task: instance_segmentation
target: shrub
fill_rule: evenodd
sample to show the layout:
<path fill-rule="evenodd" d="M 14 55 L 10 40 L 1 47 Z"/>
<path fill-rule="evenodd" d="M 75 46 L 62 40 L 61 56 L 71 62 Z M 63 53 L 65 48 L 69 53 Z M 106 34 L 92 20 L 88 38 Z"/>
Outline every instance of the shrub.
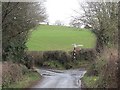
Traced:
<path fill-rule="evenodd" d="M 87 75 L 90 76 L 98 76 L 99 78 L 97 82 L 95 83 L 97 83 L 97 87 L 102 88 L 116 88 L 117 86 L 117 67 L 118 53 L 117 55 L 118 51 L 115 49 L 106 49 L 102 52 L 104 53 L 101 53 L 93 63 L 93 65 L 92 63 L 89 69 L 88 68 Z"/>
<path fill-rule="evenodd" d="M 24 57 L 23 61 L 22 59 L 22 64 L 23 64 L 29 69 L 31 69 L 33 66 L 33 57 L 29 55 L 25 54 Z"/>
<path fill-rule="evenodd" d="M 56 51 L 43 51 L 45 52 L 37 51 L 32 51 L 26 52 L 28 57 L 32 57 L 31 58 L 34 62 L 35 65 L 39 66 L 43 66 L 43 64 L 44 62 L 52 60 L 53 61 L 57 61 L 63 65 L 67 68 L 72 68 L 72 64 L 69 63 L 75 63 L 73 59 L 73 52 L 71 51 L 67 52 L 63 51 L 58 51 L 60 50 Z M 77 52 L 77 57 L 76 55 L 77 59 L 78 60 L 80 61 L 85 60 L 92 61 L 96 58 L 95 54 L 95 50 L 93 49 L 82 49 L 81 51 Z"/>
<path fill-rule="evenodd" d="M 25 59 L 26 57 L 26 63 L 27 67 L 31 68 L 32 65 L 30 65 L 34 63 L 35 65 L 42 66 L 42 64 L 44 61 L 43 56 L 43 52 L 37 51 L 28 51 L 30 52 L 26 52 Z M 30 62 L 32 63 L 29 63 Z"/>
<path fill-rule="evenodd" d="M 26 74 L 28 70 L 27 69 L 26 67 L 20 64 L 16 64 L 11 62 L 3 62 L 2 67 L 2 87 L 6 87 L 10 84 L 15 82 L 21 80 L 24 74 Z"/>
<path fill-rule="evenodd" d="M 60 62 L 51 60 L 49 61 L 45 61 L 43 64 L 44 67 L 51 68 L 63 69 L 64 67 Z"/>

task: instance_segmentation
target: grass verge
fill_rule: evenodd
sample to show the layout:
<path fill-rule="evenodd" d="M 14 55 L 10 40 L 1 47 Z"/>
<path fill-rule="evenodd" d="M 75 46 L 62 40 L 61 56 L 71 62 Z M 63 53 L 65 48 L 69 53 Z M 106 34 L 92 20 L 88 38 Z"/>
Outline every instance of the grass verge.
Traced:
<path fill-rule="evenodd" d="M 43 67 L 46 68 L 57 69 L 61 70 L 66 69 L 72 69 L 81 68 L 88 69 L 86 68 L 90 65 L 90 61 L 81 60 L 77 60 L 73 62 L 68 62 L 63 64 L 58 61 L 50 60 L 48 61 L 43 62 Z"/>
<path fill-rule="evenodd" d="M 73 69 L 79 68 L 83 68 L 86 69 L 90 66 L 91 62 L 92 61 L 81 60 L 77 60 L 75 61 L 70 63 Z"/>
<path fill-rule="evenodd" d="M 41 79 L 41 77 L 39 73 L 35 72 L 29 72 L 28 74 L 24 75 L 22 80 L 12 84 L 7 87 L 4 88 L 28 88 L 33 84 Z"/>
<path fill-rule="evenodd" d="M 52 60 L 48 60 L 50 61 L 46 61 L 42 64 L 45 66 L 49 68 L 56 69 L 57 68 L 58 69 L 62 69 L 60 70 L 65 69 L 64 64 L 63 66 L 60 62 Z"/>
<path fill-rule="evenodd" d="M 99 77 L 97 76 L 91 76 L 85 75 L 82 79 L 82 85 L 83 83 L 82 87 L 85 88 L 97 88 L 97 82 L 99 79 Z"/>

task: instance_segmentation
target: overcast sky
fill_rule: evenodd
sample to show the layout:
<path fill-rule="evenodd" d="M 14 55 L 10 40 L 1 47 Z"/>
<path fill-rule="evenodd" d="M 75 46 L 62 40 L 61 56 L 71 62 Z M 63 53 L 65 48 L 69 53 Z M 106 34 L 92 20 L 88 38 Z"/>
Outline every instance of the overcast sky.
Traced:
<path fill-rule="evenodd" d="M 75 10 L 78 10 L 80 13 L 81 11 L 79 4 L 79 1 L 81 3 L 82 2 L 83 4 L 83 0 L 78 0 L 80 1 L 76 0 L 46 0 L 45 6 L 46 6 L 47 13 L 49 17 L 48 18 L 50 24 L 54 24 L 56 20 L 59 20 L 65 24 L 68 25 L 71 19 L 71 16 L 73 16 L 77 14 L 73 11 Z"/>

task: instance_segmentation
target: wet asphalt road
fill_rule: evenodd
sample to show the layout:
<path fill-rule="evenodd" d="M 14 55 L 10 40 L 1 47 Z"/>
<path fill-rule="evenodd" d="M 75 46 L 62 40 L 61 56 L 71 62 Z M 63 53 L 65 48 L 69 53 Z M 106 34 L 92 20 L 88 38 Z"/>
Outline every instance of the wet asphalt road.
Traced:
<path fill-rule="evenodd" d="M 43 79 L 37 83 L 38 84 L 31 88 L 80 88 L 81 86 L 81 82 L 80 78 L 82 78 L 86 72 L 85 70 L 81 70 L 77 69 L 73 70 L 59 70 L 45 69 L 37 69 L 37 70 L 43 77 Z"/>

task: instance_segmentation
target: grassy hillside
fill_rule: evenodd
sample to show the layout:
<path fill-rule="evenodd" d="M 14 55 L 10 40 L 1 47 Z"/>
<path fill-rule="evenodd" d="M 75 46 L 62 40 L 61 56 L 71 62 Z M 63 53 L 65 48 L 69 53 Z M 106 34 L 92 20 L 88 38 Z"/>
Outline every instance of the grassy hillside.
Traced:
<path fill-rule="evenodd" d="M 28 50 L 33 51 L 39 51 L 56 50 L 63 50 L 67 51 L 72 50 L 73 46 L 71 45 L 75 43 L 78 44 L 82 44 L 84 45 L 83 48 L 93 48 L 95 46 L 95 42 L 96 40 L 95 35 L 88 30 L 83 29 L 79 29 L 70 27 L 62 26 L 53 26 L 45 25 L 41 25 L 37 27 L 36 30 L 31 31 L 31 33 L 29 37 L 29 39 L 27 43 Z"/>

